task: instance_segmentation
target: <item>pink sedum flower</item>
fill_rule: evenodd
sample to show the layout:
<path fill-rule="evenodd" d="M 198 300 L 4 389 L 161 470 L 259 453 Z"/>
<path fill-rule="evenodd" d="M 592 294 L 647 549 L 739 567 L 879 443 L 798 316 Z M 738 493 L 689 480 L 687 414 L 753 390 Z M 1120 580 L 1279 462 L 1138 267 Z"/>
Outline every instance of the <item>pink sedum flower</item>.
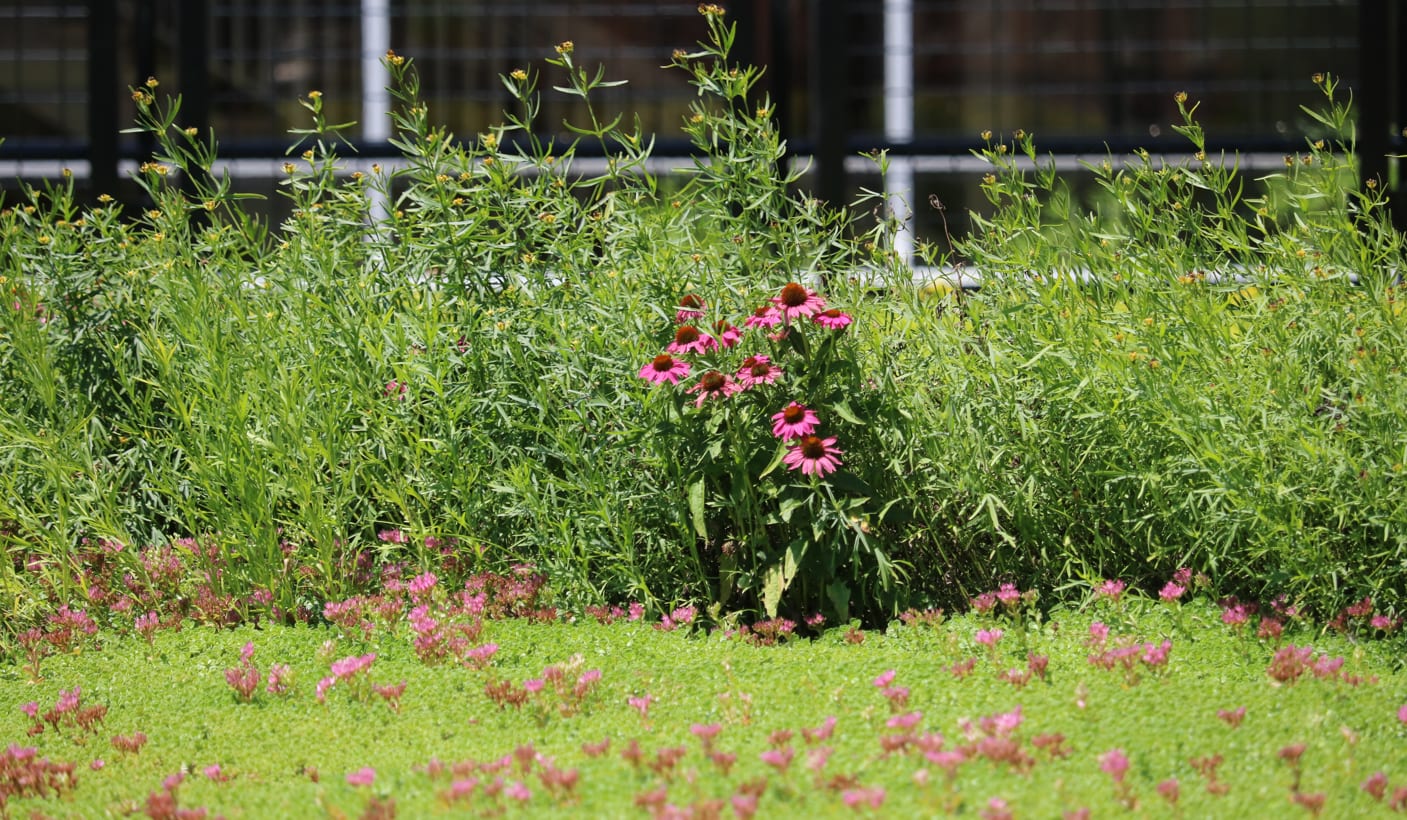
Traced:
<path fill-rule="evenodd" d="M 639 377 L 655 384 L 676 384 L 689 375 L 691 368 L 690 363 L 674 358 L 668 354 L 660 354 L 639 370 Z"/>
<path fill-rule="evenodd" d="M 708 353 L 717 347 L 717 343 L 715 339 L 692 325 L 683 325 L 676 329 L 674 340 L 666 347 L 666 351 L 673 354 L 686 354 L 693 353 L 702 355 Z"/>
<path fill-rule="evenodd" d="M 795 282 L 790 282 L 783 286 L 777 297 L 771 299 L 772 304 L 776 306 L 783 320 L 789 322 L 794 319 L 812 317 L 826 308 L 824 300 L 814 292 Z"/>
<path fill-rule="evenodd" d="M 800 438 L 784 457 L 784 462 L 790 470 L 800 469 L 804 475 L 822 477 L 837 470 L 842 463 L 836 456 L 844 452 L 834 446 L 837 440 L 834 436 L 823 439 L 812 434 Z"/>
<path fill-rule="evenodd" d="M 813 316 L 813 321 L 825 328 L 835 330 L 843 329 L 851 324 L 854 320 L 851 316 L 836 309 L 830 309 L 819 312 Z"/>
<path fill-rule="evenodd" d="M 791 402 L 781 411 L 772 416 L 774 436 L 787 440 L 797 439 L 812 434 L 819 424 L 819 419 L 815 412 L 809 408 L 796 402 Z"/>
<path fill-rule="evenodd" d="M 1179 601 L 1186 591 L 1186 588 L 1170 580 L 1160 591 L 1160 597 L 1163 601 L 1171 603 Z"/>
<path fill-rule="evenodd" d="M 346 782 L 351 785 L 356 786 L 369 786 L 374 782 L 376 775 L 375 770 L 371 767 L 365 767 L 346 775 Z"/>
<path fill-rule="evenodd" d="M 1107 774 L 1117 783 L 1122 783 L 1129 766 L 1129 760 L 1123 748 L 1115 748 L 1100 756 L 1099 761 L 1100 769 Z"/>
<path fill-rule="evenodd" d="M 1098 596 L 1114 601 L 1118 601 L 1121 597 L 1126 588 L 1125 582 L 1120 579 L 1106 579 L 1100 586 L 1095 589 Z"/>

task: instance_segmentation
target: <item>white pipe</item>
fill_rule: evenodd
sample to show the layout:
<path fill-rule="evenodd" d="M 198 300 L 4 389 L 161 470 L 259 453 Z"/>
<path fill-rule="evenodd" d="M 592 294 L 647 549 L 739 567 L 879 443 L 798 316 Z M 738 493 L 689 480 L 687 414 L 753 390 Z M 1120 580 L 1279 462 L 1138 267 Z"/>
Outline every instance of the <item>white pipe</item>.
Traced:
<path fill-rule="evenodd" d="M 362 139 L 364 143 L 383 142 L 390 137 L 388 113 L 390 105 L 390 98 L 385 86 L 387 79 L 381 60 L 391 46 L 391 36 L 389 0 L 361 0 L 361 27 L 362 45 L 361 54 L 362 86 Z"/>
<path fill-rule="evenodd" d="M 884 136 L 891 144 L 907 144 L 913 139 L 913 12 L 911 0 L 884 0 Z M 914 186 L 912 158 L 900 156 L 890 159 L 886 183 L 886 197 L 889 211 L 899 223 L 894 238 L 894 250 L 904 264 L 911 264 L 914 248 L 912 205 Z"/>
<path fill-rule="evenodd" d="M 362 142 L 367 145 L 384 142 L 391 137 L 389 117 L 390 97 L 386 87 L 388 77 L 380 61 L 391 47 L 390 0 L 361 0 L 361 75 L 362 87 L 361 108 Z M 386 194 L 370 187 L 370 216 L 373 227 L 383 222 L 390 212 Z"/>

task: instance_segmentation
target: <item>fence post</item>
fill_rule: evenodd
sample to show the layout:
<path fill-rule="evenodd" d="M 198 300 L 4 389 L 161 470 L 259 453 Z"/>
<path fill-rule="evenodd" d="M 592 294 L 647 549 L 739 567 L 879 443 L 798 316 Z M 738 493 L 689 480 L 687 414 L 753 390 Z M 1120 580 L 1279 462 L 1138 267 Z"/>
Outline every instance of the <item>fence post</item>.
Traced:
<path fill-rule="evenodd" d="M 812 66 L 811 99 L 814 112 L 815 158 L 818 175 L 817 193 L 820 198 L 837 208 L 847 204 L 844 165 L 848 139 L 848 91 L 846 55 L 847 32 L 844 19 L 846 3 L 841 0 L 816 0 L 813 11 L 810 57 Z"/>
<path fill-rule="evenodd" d="M 88 9 L 87 119 L 89 171 L 89 195 L 91 199 L 101 194 L 117 195 L 118 129 L 117 58 L 117 5 L 110 0 L 89 0 Z"/>
<path fill-rule="evenodd" d="M 201 139 L 208 139 L 210 130 L 209 75 L 208 57 L 210 41 L 208 4 L 204 2 L 184 2 L 180 4 L 178 27 L 179 44 L 178 71 L 182 102 L 180 127 L 198 129 Z M 193 169 L 182 182 L 182 190 L 190 197 L 196 196 L 197 184 L 209 184 L 205 172 Z M 192 214 L 192 225 L 204 224 L 204 211 L 194 210 Z"/>

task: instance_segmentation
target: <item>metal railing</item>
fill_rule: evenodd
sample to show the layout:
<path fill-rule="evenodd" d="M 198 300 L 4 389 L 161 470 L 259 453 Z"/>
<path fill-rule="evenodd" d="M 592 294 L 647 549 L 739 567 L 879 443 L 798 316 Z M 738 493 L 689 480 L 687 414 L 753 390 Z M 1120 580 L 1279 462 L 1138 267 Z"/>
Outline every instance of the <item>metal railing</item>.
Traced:
<path fill-rule="evenodd" d="M 1401 187 L 1387 155 L 1407 153 L 1407 85 L 1402 46 L 1407 39 L 1404 4 L 1374 0 L 1000 0 L 756 0 L 736 3 L 737 60 L 768 66 L 762 89 L 775 100 L 790 152 L 816 160 L 808 183 L 822 198 L 847 202 L 865 173 L 846 161 L 865 149 L 888 149 L 894 157 L 891 191 L 923 202 L 930 191 L 951 191 L 981 130 L 1034 132 L 1042 150 L 1064 155 L 1183 151 L 1186 144 L 1166 127 L 1176 114 L 1170 97 L 1180 89 L 1204 103 L 1199 112 L 1214 148 L 1280 154 L 1302 146 L 1305 123 L 1298 106 L 1318 103 L 1309 75 L 1330 70 L 1354 89 L 1363 174 Z M 640 115 L 647 130 L 659 133 L 658 155 L 688 152 L 677 126 L 695 92 L 681 72 L 659 71 L 675 48 L 691 46 L 705 32 L 692 3 L 678 0 L 525 0 L 516 4 L 473 0 L 85 0 L 7 0 L 0 12 L 0 120 L 0 186 L 18 176 L 36 178 L 66 164 L 84 175 L 90 191 L 124 193 L 119 166 L 143 156 L 150 147 L 117 133 L 132 120 L 127 88 L 155 74 L 165 90 L 183 94 L 183 124 L 215 130 L 226 158 L 282 157 L 289 128 L 305 125 L 296 99 L 314 88 L 323 91 L 330 119 L 361 122 L 353 137 L 363 158 L 391 155 L 380 60 L 387 47 L 416 59 L 432 117 L 467 137 L 486 129 L 512 103 L 496 77 L 514 68 L 540 63 L 558 41 L 574 39 L 579 60 L 630 82 L 606 96 L 605 105 Z M 540 121 L 549 132 L 573 112 L 572 101 L 548 94 Z"/>

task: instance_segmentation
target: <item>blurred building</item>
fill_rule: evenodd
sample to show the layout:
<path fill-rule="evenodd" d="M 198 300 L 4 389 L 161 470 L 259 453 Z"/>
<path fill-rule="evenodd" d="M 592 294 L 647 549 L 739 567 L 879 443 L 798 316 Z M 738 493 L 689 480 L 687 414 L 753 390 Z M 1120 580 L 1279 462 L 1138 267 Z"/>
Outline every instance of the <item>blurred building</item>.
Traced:
<path fill-rule="evenodd" d="M 1041 149 L 1074 156 L 1144 147 L 1153 152 L 1182 152 L 1186 143 L 1167 127 L 1177 118 L 1172 94 L 1187 91 L 1215 147 L 1278 155 L 1300 147 L 1311 120 L 1299 108 L 1323 102 L 1310 75 L 1330 71 L 1355 91 L 1366 154 L 1402 153 L 1404 11 L 1389 0 L 737 0 L 724 4 L 739 27 L 737 59 L 769 67 L 763 89 L 774 98 L 792 152 L 820 158 L 811 182 L 834 198 L 863 182 L 864 166 L 844 159 L 876 146 L 914 155 L 913 199 L 937 190 L 960 200 L 979 132 L 1031 131 Z M 695 93 L 681 72 L 662 70 L 675 48 L 688 48 L 705 33 L 694 0 L 277 0 L 0 0 L 0 186 L 70 168 L 99 189 L 121 188 L 119 168 L 129 168 L 147 149 L 133 137 L 116 135 L 133 118 L 128 89 L 155 75 L 163 92 L 185 94 L 186 124 L 213 127 L 225 157 L 282 159 L 290 130 L 307 124 L 297 98 L 316 88 L 323 93 L 330 121 L 359 121 L 349 134 L 365 159 L 387 156 L 382 77 L 375 61 L 388 47 L 416 60 L 432 119 L 467 137 L 487 129 L 512 102 L 498 76 L 518 67 L 539 66 L 547 89 L 555 78 L 542 61 L 560 41 L 573 40 L 576 60 L 629 83 L 602 93 L 606 108 L 639 115 L 645 130 L 658 134 L 657 155 L 687 152 L 678 125 Z M 570 100 L 547 91 L 539 122 L 550 133 L 574 113 Z M 1364 171 L 1386 174 L 1385 161 L 1370 160 Z"/>

